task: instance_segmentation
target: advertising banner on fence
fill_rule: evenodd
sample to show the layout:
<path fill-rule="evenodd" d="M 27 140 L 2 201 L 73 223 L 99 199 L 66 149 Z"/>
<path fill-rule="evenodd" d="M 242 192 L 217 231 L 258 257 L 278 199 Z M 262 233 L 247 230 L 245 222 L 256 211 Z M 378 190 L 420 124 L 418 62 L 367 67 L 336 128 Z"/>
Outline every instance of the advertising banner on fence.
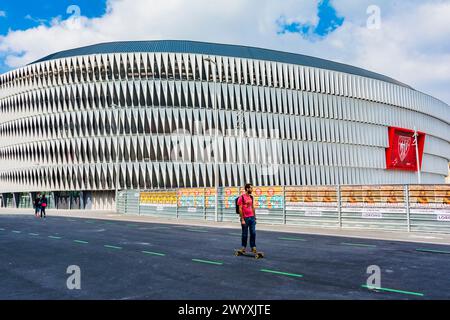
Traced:
<path fill-rule="evenodd" d="M 235 209 L 235 201 L 236 197 L 240 194 L 239 189 L 240 188 L 234 187 L 229 187 L 224 189 L 224 205 L 226 209 Z"/>
<path fill-rule="evenodd" d="M 214 208 L 215 204 L 215 195 L 216 193 L 214 188 L 186 188 L 178 190 L 178 207 L 201 208 Z M 190 212 L 194 212 L 192 209 Z"/>
<path fill-rule="evenodd" d="M 404 190 L 403 186 L 392 186 L 341 186 L 341 197 L 342 207 L 404 207 L 405 203 Z"/>
<path fill-rule="evenodd" d="M 211 208 L 215 208 L 216 189 L 214 188 L 206 188 L 205 191 L 205 206 L 207 209 Z"/>
<path fill-rule="evenodd" d="M 394 214 L 402 216 L 406 219 L 406 208 L 404 192 L 404 186 L 395 185 L 387 186 L 341 186 L 341 199 L 342 211 L 351 215 L 355 218 L 358 216 L 364 219 L 384 219 L 387 214 Z"/>
<path fill-rule="evenodd" d="M 430 219 L 439 221 L 441 223 L 446 223 L 450 222 L 450 185 L 413 185 L 409 187 L 409 197 L 411 214 L 418 215 L 423 219 Z"/>
<path fill-rule="evenodd" d="M 337 212 L 337 191 L 336 187 L 329 187 L 321 186 L 315 187 L 308 186 L 304 187 L 285 187 L 286 211 L 304 212 L 305 217 L 322 217 L 325 212 Z"/>
<path fill-rule="evenodd" d="M 409 199 L 411 208 L 417 208 L 432 209 L 437 208 L 450 209 L 450 185 L 413 185 L 409 187 Z"/>
<path fill-rule="evenodd" d="M 283 209 L 284 205 L 284 201 L 283 188 L 281 187 L 253 187 L 254 192 L 253 194 L 255 201 L 255 209 Z"/>
<path fill-rule="evenodd" d="M 139 204 L 142 206 L 146 206 L 169 207 L 176 207 L 177 203 L 177 196 L 176 191 L 157 191 L 153 192 L 140 192 L 140 200 Z"/>
<path fill-rule="evenodd" d="M 259 209 L 258 213 L 269 213 L 269 211 L 261 211 L 260 209 L 283 209 L 284 203 L 283 187 L 263 187 L 253 186 L 253 195 L 255 202 L 255 209 Z M 238 195 L 244 194 L 244 188 L 231 187 L 224 189 L 224 202 L 226 208 L 235 208 L 235 200 Z"/>
<path fill-rule="evenodd" d="M 286 207 L 309 206 L 335 206 L 337 203 L 337 192 L 336 187 L 286 187 Z"/>

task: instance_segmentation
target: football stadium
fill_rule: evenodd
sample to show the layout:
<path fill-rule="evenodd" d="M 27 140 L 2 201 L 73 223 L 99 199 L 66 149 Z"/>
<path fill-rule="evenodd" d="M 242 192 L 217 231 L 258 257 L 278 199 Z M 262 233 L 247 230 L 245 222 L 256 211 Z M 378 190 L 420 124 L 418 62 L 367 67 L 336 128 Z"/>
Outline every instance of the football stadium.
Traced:
<path fill-rule="evenodd" d="M 352 66 L 303 55 L 243 46 L 186 41 L 138 41 L 105 43 L 54 53 L 30 64 L 0 75 L 0 203 L 2 207 L 32 207 L 31 200 L 36 192 L 45 192 L 58 208 L 114 208 L 117 190 L 163 190 L 184 188 L 238 187 L 250 182 L 257 186 L 303 186 L 417 184 L 419 171 L 421 184 L 444 184 L 450 159 L 450 107 L 446 103 L 386 76 Z"/>

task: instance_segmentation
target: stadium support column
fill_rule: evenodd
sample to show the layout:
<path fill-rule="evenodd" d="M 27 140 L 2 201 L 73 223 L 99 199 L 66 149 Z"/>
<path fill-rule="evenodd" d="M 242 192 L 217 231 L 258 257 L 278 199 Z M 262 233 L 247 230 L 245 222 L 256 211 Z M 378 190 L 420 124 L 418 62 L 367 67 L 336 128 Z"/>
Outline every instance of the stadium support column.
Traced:
<path fill-rule="evenodd" d="M 47 197 L 47 198 L 52 199 L 53 199 L 53 203 L 54 209 L 58 209 L 59 197 L 59 192 L 49 192 L 49 193 Z M 48 206 L 50 205 L 49 203 Z M 51 201 L 50 199 L 49 201 Z"/>
<path fill-rule="evenodd" d="M 29 192 L 29 196 L 31 201 L 30 204 L 31 202 L 31 207 L 34 208 L 34 200 L 36 197 L 37 193 L 35 192 Z"/>
<path fill-rule="evenodd" d="M 81 190 L 79 196 L 80 206 L 80 210 L 86 209 L 85 208 L 84 192 L 82 191 Z"/>
<path fill-rule="evenodd" d="M 14 208 L 19 208 L 20 197 L 20 193 L 13 193 L 13 200 Z"/>
<path fill-rule="evenodd" d="M 7 207 L 7 203 L 8 195 L 7 193 L 2 193 L 2 201 L 0 205 L 5 208 Z"/>
<path fill-rule="evenodd" d="M 92 210 L 93 204 L 93 193 L 89 191 L 85 191 L 84 193 L 83 191 L 84 205 L 84 209 L 87 210 Z"/>

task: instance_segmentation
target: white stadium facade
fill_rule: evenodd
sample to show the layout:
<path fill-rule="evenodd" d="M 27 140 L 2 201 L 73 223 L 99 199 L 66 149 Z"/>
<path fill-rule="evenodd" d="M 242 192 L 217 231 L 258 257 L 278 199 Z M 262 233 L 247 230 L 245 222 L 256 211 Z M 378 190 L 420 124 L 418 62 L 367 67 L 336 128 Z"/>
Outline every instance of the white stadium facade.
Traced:
<path fill-rule="evenodd" d="M 422 184 L 443 184 L 447 175 L 450 156 L 450 107 L 443 102 L 388 77 L 355 67 L 302 55 L 248 47 L 187 41 L 141 41 L 105 43 L 59 52 L 0 76 L 0 200 L 3 207 L 20 207 L 37 192 L 44 192 L 57 202 L 60 209 L 65 205 L 75 208 L 113 208 L 116 190 L 133 189 L 141 190 L 215 186 L 215 169 L 218 164 L 219 186 L 241 186 L 247 181 L 260 186 L 282 185 L 397 184 L 417 183 L 416 148 L 420 154 Z M 418 149 L 412 138 L 414 128 L 418 133 Z M 400 136 L 394 147 L 392 138 Z"/>

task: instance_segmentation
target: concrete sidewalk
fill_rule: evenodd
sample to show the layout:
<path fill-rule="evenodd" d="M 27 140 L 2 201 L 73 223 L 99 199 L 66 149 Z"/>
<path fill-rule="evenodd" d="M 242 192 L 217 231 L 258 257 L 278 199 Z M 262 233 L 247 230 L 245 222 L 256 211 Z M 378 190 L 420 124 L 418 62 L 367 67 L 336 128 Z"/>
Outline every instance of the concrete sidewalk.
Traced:
<path fill-rule="evenodd" d="M 405 232 L 399 231 L 387 231 L 360 229 L 352 229 L 322 228 L 298 226 L 258 224 L 257 230 L 291 233 L 296 234 L 304 234 L 368 239 L 422 243 L 450 245 L 450 234 Z M 47 216 L 73 217 L 91 219 L 100 219 L 118 221 L 131 222 L 152 223 L 178 225 L 186 225 L 198 227 L 225 228 L 233 229 L 240 231 L 240 225 L 238 220 L 235 222 L 221 222 L 181 219 L 165 219 L 156 217 L 141 215 L 128 215 L 118 214 L 113 211 L 103 211 L 63 210 L 47 210 Z M 0 219 L 2 215 L 34 215 L 34 209 L 20 209 L 0 208 Z"/>

